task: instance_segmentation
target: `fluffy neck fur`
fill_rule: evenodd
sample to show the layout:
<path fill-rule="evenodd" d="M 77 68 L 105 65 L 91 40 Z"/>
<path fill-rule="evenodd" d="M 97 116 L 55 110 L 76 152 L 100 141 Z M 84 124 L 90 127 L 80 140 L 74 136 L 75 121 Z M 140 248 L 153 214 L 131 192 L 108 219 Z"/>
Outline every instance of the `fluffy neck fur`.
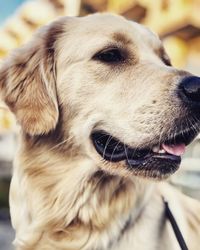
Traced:
<path fill-rule="evenodd" d="M 129 228 L 130 224 L 137 219 L 144 205 L 150 197 L 143 179 L 143 184 L 137 179 L 124 178 L 116 176 L 109 175 L 102 171 L 89 159 L 82 157 L 74 157 L 70 158 L 56 154 L 48 148 L 39 149 L 39 147 L 28 152 L 27 149 L 22 147 L 19 153 L 18 160 L 15 164 L 13 177 L 11 185 L 10 199 L 11 207 L 12 223 L 17 232 L 16 234 L 15 245 L 20 249 L 49 249 L 110 249 L 113 242 L 119 240 L 120 235 Z M 38 152 L 46 152 L 43 154 Z"/>

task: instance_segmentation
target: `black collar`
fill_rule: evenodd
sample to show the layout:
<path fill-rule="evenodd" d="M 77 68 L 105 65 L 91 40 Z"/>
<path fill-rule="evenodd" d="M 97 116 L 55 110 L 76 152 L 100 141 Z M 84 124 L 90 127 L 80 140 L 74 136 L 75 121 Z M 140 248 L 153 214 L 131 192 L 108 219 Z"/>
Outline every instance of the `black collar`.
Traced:
<path fill-rule="evenodd" d="M 169 221 L 170 222 L 172 227 L 177 240 L 180 246 L 181 250 L 188 250 L 188 248 L 181 232 L 173 215 L 172 212 L 169 207 L 168 202 L 163 199 L 163 200 L 165 207 L 165 213 L 166 217 Z"/>

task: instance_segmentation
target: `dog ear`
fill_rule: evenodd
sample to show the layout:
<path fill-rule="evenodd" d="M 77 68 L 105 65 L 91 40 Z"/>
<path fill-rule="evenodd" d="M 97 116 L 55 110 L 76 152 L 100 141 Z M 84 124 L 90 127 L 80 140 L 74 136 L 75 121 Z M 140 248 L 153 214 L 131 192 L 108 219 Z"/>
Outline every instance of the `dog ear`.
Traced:
<path fill-rule="evenodd" d="M 63 22 L 58 22 L 58 21 L 40 30 L 29 44 L 15 51 L 0 67 L 0 89 L 1 95 L 4 101 L 15 115 L 17 120 L 22 127 L 22 130 L 31 135 L 45 134 L 54 129 L 57 123 L 59 115 L 56 90 L 56 44 L 58 37 L 63 31 Z"/>

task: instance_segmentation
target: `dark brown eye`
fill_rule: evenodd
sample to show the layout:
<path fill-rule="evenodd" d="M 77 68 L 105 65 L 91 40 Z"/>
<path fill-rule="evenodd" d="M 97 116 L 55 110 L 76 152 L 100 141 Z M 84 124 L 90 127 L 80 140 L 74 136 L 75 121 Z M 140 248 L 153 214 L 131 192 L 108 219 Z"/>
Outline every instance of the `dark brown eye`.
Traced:
<path fill-rule="evenodd" d="M 120 62 L 124 60 L 124 56 L 123 58 L 121 51 L 118 49 L 111 49 L 104 51 L 100 52 L 94 56 L 94 59 L 107 63 L 115 63 Z"/>

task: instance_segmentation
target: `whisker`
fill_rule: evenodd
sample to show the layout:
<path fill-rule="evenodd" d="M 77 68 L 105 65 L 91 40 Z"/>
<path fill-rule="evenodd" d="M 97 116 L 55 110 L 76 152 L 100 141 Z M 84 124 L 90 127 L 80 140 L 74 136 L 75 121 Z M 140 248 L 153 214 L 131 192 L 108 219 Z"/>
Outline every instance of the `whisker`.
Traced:
<path fill-rule="evenodd" d="M 127 161 L 129 161 L 127 150 L 126 146 L 125 145 L 124 143 L 124 148 Z"/>
<path fill-rule="evenodd" d="M 73 137 L 70 137 L 60 142 L 49 149 L 49 151 L 51 151 L 65 143 L 70 141 L 70 139 L 71 141 Z"/>
<path fill-rule="evenodd" d="M 120 141 L 118 141 L 117 145 L 115 145 L 114 149 L 111 155 L 111 162 L 115 151 L 120 143 Z"/>
<path fill-rule="evenodd" d="M 103 158 L 104 158 L 106 151 L 107 146 L 108 148 L 109 143 L 112 139 L 112 136 L 110 134 L 106 142 L 103 153 Z"/>

